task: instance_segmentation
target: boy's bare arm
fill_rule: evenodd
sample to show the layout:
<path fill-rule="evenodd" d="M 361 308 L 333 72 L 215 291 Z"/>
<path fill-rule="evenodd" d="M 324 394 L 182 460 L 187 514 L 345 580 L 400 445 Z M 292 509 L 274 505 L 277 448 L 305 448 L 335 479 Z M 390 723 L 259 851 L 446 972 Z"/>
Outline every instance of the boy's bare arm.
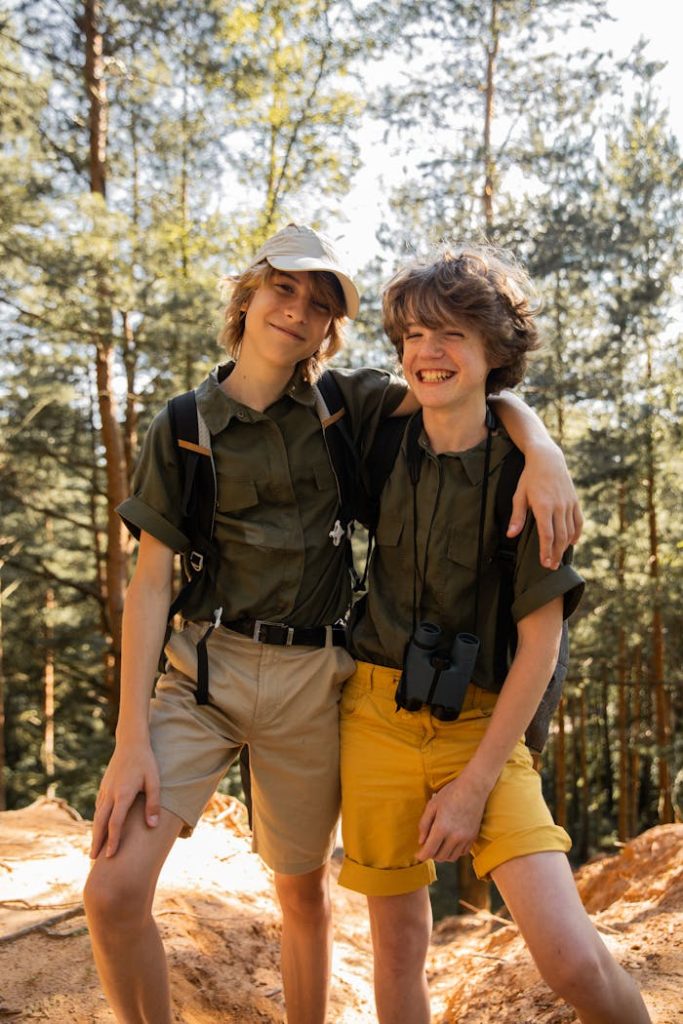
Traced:
<path fill-rule="evenodd" d="M 171 596 L 173 553 L 169 548 L 143 531 L 141 535 L 137 565 L 126 595 L 123 619 L 121 688 L 120 708 L 116 734 L 116 746 L 99 788 L 93 830 L 91 856 L 95 858 L 106 843 L 106 856 L 114 856 L 118 847 L 122 825 L 137 794 L 145 793 L 145 813 L 147 824 L 152 827 L 157 824 L 159 812 L 159 783 L 157 766 L 150 743 L 148 721 L 150 696 L 165 632 Z"/>
<path fill-rule="evenodd" d="M 428 803 L 420 823 L 418 859 L 454 860 L 467 852 L 478 835 L 486 801 L 515 745 L 524 733 L 540 702 L 557 660 L 561 633 L 563 598 L 558 597 L 527 616 L 518 623 L 518 647 L 486 732 L 474 756 L 457 779 L 442 788 Z"/>

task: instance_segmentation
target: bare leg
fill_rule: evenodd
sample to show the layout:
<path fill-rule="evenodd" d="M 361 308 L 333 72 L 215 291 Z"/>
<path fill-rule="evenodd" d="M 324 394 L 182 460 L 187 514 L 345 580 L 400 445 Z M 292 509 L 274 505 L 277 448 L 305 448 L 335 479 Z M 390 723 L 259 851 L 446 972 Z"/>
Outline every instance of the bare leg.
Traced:
<path fill-rule="evenodd" d="M 432 915 L 427 887 L 405 895 L 368 897 L 368 903 L 374 954 L 374 981 L 377 1012 L 380 1024 L 428 1024 L 431 1018 L 429 996 L 425 972 L 425 962 L 432 929 Z"/>
<path fill-rule="evenodd" d="M 132 806 L 124 825 L 120 849 L 110 859 L 101 854 L 95 862 L 85 887 L 84 898 L 94 957 L 104 992 L 120 1024 L 171 1024 L 172 1020 L 165 953 L 151 910 L 159 872 L 182 826 L 182 820 L 162 808 L 159 823 L 154 829 L 145 824 L 143 799 L 139 797 Z"/>
<path fill-rule="evenodd" d="M 651 1024 L 648 1012 L 634 981 L 615 961 L 601 939 L 582 906 L 565 854 L 549 852 L 515 858 L 494 870 L 492 876 L 524 938 L 540 972 L 547 984 L 574 1008 L 582 1024 Z"/>
<path fill-rule="evenodd" d="M 331 910 L 329 891 L 329 864 L 303 875 L 275 874 L 275 885 L 283 916 L 281 951 L 281 966 L 288 1024 L 325 1024 L 331 969 L 332 941 Z"/>

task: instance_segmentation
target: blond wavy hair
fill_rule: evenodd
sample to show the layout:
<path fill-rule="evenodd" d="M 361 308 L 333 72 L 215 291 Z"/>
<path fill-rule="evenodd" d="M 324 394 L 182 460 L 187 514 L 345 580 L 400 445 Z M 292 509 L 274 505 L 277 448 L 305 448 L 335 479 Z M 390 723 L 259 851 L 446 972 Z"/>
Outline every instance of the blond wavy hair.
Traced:
<path fill-rule="evenodd" d="M 307 359 L 300 362 L 299 369 L 303 378 L 310 383 L 314 383 L 322 372 L 324 363 L 331 359 L 340 349 L 343 343 L 343 323 L 346 318 L 346 305 L 342 288 L 335 275 L 326 271 L 311 271 L 310 276 L 313 301 L 322 303 L 329 307 L 331 314 L 331 323 L 323 343 L 320 348 Z M 229 297 L 223 312 L 223 321 L 218 336 L 218 341 L 233 358 L 238 358 L 244 332 L 247 309 L 256 290 L 263 284 L 267 284 L 278 271 L 264 261 L 247 269 L 240 275 L 226 279 Z"/>
<path fill-rule="evenodd" d="M 434 330 L 454 320 L 460 320 L 480 331 L 484 338 L 488 363 L 492 368 L 487 376 L 486 390 L 489 395 L 519 383 L 525 375 L 529 353 L 541 346 L 535 319 L 541 307 L 528 275 L 507 252 L 488 246 L 464 245 L 458 248 L 443 248 L 433 261 L 416 261 L 399 270 L 384 289 L 382 299 L 384 328 L 401 360 L 407 324 L 414 322 Z"/>

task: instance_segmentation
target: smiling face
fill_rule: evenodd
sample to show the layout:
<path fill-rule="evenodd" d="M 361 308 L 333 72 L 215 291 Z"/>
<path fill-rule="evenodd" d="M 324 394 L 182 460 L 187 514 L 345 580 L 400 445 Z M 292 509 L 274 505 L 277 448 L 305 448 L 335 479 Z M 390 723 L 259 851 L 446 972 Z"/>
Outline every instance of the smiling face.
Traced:
<path fill-rule="evenodd" d="M 487 378 L 491 368 L 488 361 L 484 336 L 477 328 L 463 320 L 453 319 L 439 326 L 431 327 L 409 320 L 404 331 L 402 341 L 402 366 L 407 381 L 422 406 L 426 409 L 457 409 L 462 412 L 466 407 L 479 412 L 485 400 Z"/>
<path fill-rule="evenodd" d="M 273 270 L 254 291 L 247 307 L 241 344 L 242 354 L 263 359 L 267 362 L 293 369 L 296 364 L 318 352 L 330 330 L 333 312 L 319 286 L 315 272 L 296 272 Z"/>

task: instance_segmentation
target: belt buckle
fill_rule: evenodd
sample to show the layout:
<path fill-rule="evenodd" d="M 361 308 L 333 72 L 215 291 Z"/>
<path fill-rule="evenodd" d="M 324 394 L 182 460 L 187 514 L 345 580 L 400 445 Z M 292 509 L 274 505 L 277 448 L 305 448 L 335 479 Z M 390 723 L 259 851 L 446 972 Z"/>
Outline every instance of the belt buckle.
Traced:
<path fill-rule="evenodd" d="M 288 626 L 284 623 L 269 622 L 265 620 L 255 620 L 254 629 L 252 639 L 256 642 L 267 642 L 261 638 L 261 628 L 264 626 L 273 626 L 281 629 L 286 630 L 286 636 L 284 642 L 281 646 L 292 646 L 294 638 L 294 627 Z"/>

